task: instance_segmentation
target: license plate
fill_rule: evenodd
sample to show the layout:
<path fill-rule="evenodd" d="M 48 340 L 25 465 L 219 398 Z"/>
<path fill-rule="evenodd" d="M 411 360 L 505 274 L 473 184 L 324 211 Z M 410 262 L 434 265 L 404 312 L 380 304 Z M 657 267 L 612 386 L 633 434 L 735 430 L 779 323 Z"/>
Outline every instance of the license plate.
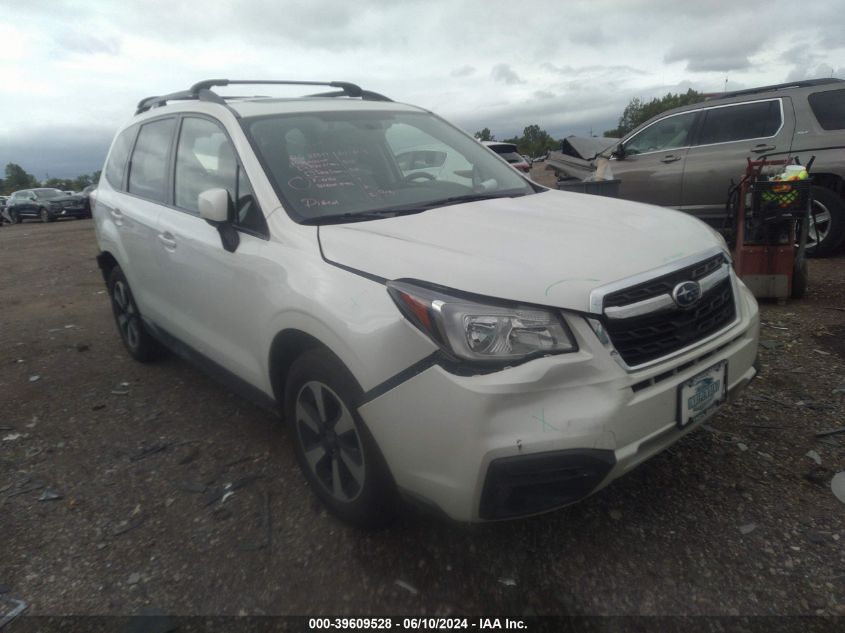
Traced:
<path fill-rule="evenodd" d="M 725 402 L 727 394 L 727 361 L 722 361 L 681 384 L 678 388 L 678 418 L 677 423 L 680 428 L 684 428 L 694 423 L 699 422 L 709 417 Z"/>

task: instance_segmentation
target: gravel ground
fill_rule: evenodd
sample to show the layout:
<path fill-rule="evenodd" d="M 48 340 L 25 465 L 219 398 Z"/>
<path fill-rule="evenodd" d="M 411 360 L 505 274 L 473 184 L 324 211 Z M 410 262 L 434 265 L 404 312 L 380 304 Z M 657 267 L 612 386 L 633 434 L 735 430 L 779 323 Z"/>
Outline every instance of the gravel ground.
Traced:
<path fill-rule="evenodd" d="M 818 439 L 814 433 L 845 425 L 845 256 L 810 263 L 812 289 L 804 301 L 762 305 L 762 378 L 703 428 L 582 503 L 535 519 L 468 526 L 408 513 L 392 528 L 367 534 L 341 524 L 325 513 L 299 473 L 289 442 L 279 422 L 175 357 L 147 366 L 130 361 L 119 342 L 95 259 L 96 245 L 91 221 L 27 224 L 0 228 L 0 446 L 0 597 L 25 599 L 31 614 L 132 614 L 151 607 L 175 614 L 355 614 L 359 615 L 538 614 L 845 614 L 845 566 L 843 506 L 830 491 L 830 479 L 844 467 L 845 434 Z M 538 180 L 547 177 L 540 162 L 534 169 Z"/>

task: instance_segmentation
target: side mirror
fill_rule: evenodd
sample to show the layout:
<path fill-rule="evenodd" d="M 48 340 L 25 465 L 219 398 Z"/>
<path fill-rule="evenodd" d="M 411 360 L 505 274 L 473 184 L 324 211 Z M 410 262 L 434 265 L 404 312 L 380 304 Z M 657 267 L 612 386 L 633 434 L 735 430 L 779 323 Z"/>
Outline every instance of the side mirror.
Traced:
<path fill-rule="evenodd" d="M 620 160 L 624 159 L 626 153 L 623 145 L 620 143 L 616 147 L 611 154 L 611 157 Z"/>
<path fill-rule="evenodd" d="M 198 195 L 198 208 L 200 217 L 213 224 L 217 224 L 227 222 L 229 218 L 229 193 L 224 189 L 220 188 L 205 190 Z"/>
<path fill-rule="evenodd" d="M 198 195 L 198 208 L 200 217 L 216 228 L 220 236 L 223 248 L 229 252 L 233 252 L 237 249 L 240 239 L 238 232 L 229 220 L 231 203 L 228 191 L 221 188 L 217 188 L 204 191 Z"/>

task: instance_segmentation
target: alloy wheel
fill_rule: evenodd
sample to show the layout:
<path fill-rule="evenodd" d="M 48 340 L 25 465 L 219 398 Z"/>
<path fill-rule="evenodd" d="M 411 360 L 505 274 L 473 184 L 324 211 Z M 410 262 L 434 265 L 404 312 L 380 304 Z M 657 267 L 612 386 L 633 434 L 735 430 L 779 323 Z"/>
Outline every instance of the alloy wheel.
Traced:
<path fill-rule="evenodd" d="M 295 426 L 308 468 L 323 488 L 337 500 L 346 503 L 353 501 L 361 494 L 365 480 L 366 470 L 362 443 L 351 413 L 338 395 L 326 385 L 317 381 L 311 381 L 304 384 L 297 395 L 295 410 Z"/>
<path fill-rule="evenodd" d="M 127 345 L 133 350 L 137 349 L 140 341 L 140 334 L 138 320 L 138 314 L 129 290 L 123 281 L 117 280 L 113 286 L 113 300 L 115 308 L 115 316 L 120 333 Z"/>
<path fill-rule="evenodd" d="M 807 243 L 807 248 L 813 248 L 826 239 L 831 229 L 831 215 L 830 211 L 824 204 L 817 200 L 813 200 L 808 226 Z M 800 233 L 801 227 L 801 220 L 796 225 L 796 234 Z"/>

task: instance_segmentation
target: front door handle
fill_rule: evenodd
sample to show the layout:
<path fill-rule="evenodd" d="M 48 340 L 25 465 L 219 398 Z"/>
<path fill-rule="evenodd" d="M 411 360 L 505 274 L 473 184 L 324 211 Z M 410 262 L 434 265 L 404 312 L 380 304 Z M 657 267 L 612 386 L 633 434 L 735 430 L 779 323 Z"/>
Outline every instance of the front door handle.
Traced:
<path fill-rule="evenodd" d="M 674 162 L 681 160 L 681 156 L 671 155 L 672 154 L 664 156 L 661 160 L 661 162 L 666 164 Z"/>
<path fill-rule="evenodd" d="M 169 250 L 175 250 L 177 246 L 177 243 L 172 234 L 168 232 L 158 234 L 158 240 Z"/>
<path fill-rule="evenodd" d="M 123 222 L 123 215 L 120 210 L 116 208 L 112 208 L 109 212 L 116 225 L 121 226 Z"/>
<path fill-rule="evenodd" d="M 762 144 L 758 144 L 751 148 L 751 152 L 759 154 L 769 152 L 774 150 L 777 146 Z"/>

